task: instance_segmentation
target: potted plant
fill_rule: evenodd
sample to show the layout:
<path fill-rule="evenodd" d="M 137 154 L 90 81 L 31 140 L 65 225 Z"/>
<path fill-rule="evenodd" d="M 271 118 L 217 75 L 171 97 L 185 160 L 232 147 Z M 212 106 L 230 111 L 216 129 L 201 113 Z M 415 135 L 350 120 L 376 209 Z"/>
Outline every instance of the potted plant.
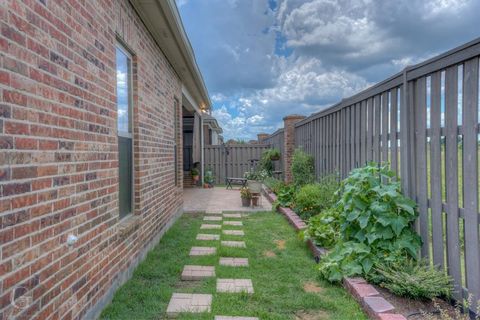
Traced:
<path fill-rule="evenodd" d="M 198 169 L 194 168 L 191 169 L 191 174 L 193 182 L 196 185 L 198 183 L 199 179 L 199 173 Z"/>
<path fill-rule="evenodd" d="M 205 173 L 204 180 L 204 188 L 213 188 L 214 181 L 214 177 L 212 172 L 211 170 L 207 170 Z"/>
<path fill-rule="evenodd" d="M 270 160 L 275 161 L 279 160 L 281 155 L 279 150 L 275 148 L 272 148 L 267 151 L 268 156 Z"/>
<path fill-rule="evenodd" d="M 240 193 L 243 207 L 249 207 L 252 197 L 252 195 L 248 187 L 243 187 L 240 189 Z"/>
<path fill-rule="evenodd" d="M 249 171 L 245 172 L 244 177 L 245 178 L 247 179 L 248 187 L 249 188 L 251 193 L 261 193 L 261 189 L 263 180 L 268 176 L 268 173 L 264 170 L 259 170 L 257 171 Z"/>

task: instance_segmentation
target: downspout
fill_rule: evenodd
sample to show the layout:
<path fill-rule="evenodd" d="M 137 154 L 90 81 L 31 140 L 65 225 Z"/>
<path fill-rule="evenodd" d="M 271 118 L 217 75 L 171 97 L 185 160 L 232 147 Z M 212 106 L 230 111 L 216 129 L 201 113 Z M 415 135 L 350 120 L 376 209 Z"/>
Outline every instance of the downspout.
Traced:
<path fill-rule="evenodd" d="M 203 120 L 203 116 L 200 112 L 200 136 L 201 144 L 200 142 L 201 154 L 201 159 L 200 157 L 201 166 L 200 164 L 201 170 L 201 182 L 203 188 L 204 182 L 204 170 L 205 172 L 204 163 L 204 137 Z"/>

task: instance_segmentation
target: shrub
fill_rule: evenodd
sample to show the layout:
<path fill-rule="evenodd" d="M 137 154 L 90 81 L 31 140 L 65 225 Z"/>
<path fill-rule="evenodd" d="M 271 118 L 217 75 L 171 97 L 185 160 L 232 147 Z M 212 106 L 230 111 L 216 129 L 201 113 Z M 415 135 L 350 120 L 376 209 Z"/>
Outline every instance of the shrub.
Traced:
<path fill-rule="evenodd" d="M 273 160 L 278 160 L 280 157 L 280 152 L 279 150 L 275 148 L 270 148 L 272 149 L 265 150 L 262 154 L 259 165 L 261 169 L 266 171 L 270 177 L 272 175 L 274 168 Z"/>
<path fill-rule="evenodd" d="M 452 279 L 441 270 L 429 264 L 426 260 L 416 261 L 409 259 L 407 262 L 403 261 L 400 263 L 380 263 L 374 269 L 376 274 L 369 279 L 397 295 L 417 299 L 430 299 L 441 296 L 446 297 L 450 297 L 452 292 Z"/>
<path fill-rule="evenodd" d="M 250 191 L 247 187 L 242 187 L 240 190 L 240 194 L 242 199 L 251 199 L 252 197 L 252 195 Z"/>
<path fill-rule="evenodd" d="M 291 172 L 292 170 L 293 181 L 296 186 L 302 186 L 311 183 L 315 182 L 314 162 L 314 158 L 300 149 L 296 149 L 293 155 L 292 159 Z"/>
<path fill-rule="evenodd" d="M 211 185 L 213 185 L 215 179 L 214 178 L 213 172 L 211 170 L 207 170 L 205 173 L 204 180 L 205 183 Z"/>
<path fill-rule="evenodd" d="M 420 237 L 416 234 L 411 225 L 417 216 L 415 209 L 415 203 L 401 194 L 399 182 L 391 179 L 394 174 L 385 166 L 377 167 L 374 163 L 363 168 L 353 170 L 347 179 L 343 180 L 341 189 L 343 193 L 338 203 L 340 226 L 340 235 L 339 242 L 334 248 L 320 263 L 321 274 L 330 281 L 340 281 L 343 276 L 366 275 L 370 273 L 373 267 L 379 265 L 380 262 L 400 263 L 408 258 L 415 259 L 421 243 Z"/>
<path fill-rule="evenodd" d="M 330 248 L 335 245 L 338 239 L 339 235 L 339 231 L 340 227 L 338 221 L 339 217 L 338 210 L 331 208 L 324 211 L 317 215 L 310 218 L 307 225 L 307 229 L 303 233 L 302 235 L 304 239 L 310 239 L 318 246 L 325 248 Z"/>
<path fill-rule="evenodd" d="M 264 170 L 258 170 L 254 171 L 248 171 L 244 173 L 244 178 L 246 178 L 248 180 L 263 181 L 268 177 L 268 173 Z"/>
<path fill-rule="evenodd" d="M 319 183 L 312 184 L 308 184 L 300 188 L 295 198 L 295 210 L 300 217 L 305 220 L 333 206 L 338 199 L 336 192 L 340 185 L 335 175 L 324 177 Z"/>

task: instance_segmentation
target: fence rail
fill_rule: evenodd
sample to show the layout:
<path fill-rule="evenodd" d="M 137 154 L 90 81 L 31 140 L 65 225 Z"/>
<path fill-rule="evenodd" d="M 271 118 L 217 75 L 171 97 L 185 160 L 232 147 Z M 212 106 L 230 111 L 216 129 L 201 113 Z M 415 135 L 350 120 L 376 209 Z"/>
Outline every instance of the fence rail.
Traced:
<path fill-rule="evenodd" d="M 252 168 L 252 164 L 251 160 L 259 160 L 263 152 L 269 148 L 269 144 L 233 144 L 231 145 L 222 145 L 206 146 L 204 147 L 205 165 L 206 170 L 212 170 L 216 183 L 225 183 L 227 177 L 242 178 L 245 172 Z"/>
<path fill-rule="evenodd" d="M 454 279 L 456 299 L 465 298 L 471 294 L 476 302 L 480 297 L 479 183 L 478 157 L 479 147 L 479 68 L 480 38 L 419 64 L 408 68 L 378 84 L 335 105 L 310 116 L 296 124 L 295 135 L 296 147 L 301 147 L 315 157 L 316 173 L 319 177 L 337 171 L 343 178 L 354 168 L 362 165 L 369 161 L 389 162 L 392 169 L 401 179 L 403 191 L 417 202 L 420 215 L 416 227 L 423 240 L 421 254 L 446 270 Z M 277 139 L 274 134 L 266 141 Z"/>

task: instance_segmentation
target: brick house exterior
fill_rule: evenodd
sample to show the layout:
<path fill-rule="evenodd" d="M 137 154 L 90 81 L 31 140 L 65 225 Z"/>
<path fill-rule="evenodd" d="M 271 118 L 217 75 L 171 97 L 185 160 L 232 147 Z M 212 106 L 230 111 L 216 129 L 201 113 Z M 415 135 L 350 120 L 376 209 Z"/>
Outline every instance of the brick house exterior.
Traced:
<path fill-rule="evenodd" d="M 194 62 L 187 54 L 180 56 L 177 52 L 190 50 L 173 0 L 150 1 L 104 0 L 1 0 L 0 5 L 0 306 L 0 319 L 93 319 L 110 299 L 115 289 L 129 278 L 133 269 L 165 231 L 182 212 L 182 108 L 185 104 L 204 109 L 209 107 L 208 95 Z M 115 52 L 118 42 L 128 49 L 132 58 L 133 213 L 119 219 L 119 172 Z M 72 246 L 66 245 L 69 234 L 76 236 L 79 240 Z M 161 30 L 154 23 L 162 23 L 169 27 Z"/>

